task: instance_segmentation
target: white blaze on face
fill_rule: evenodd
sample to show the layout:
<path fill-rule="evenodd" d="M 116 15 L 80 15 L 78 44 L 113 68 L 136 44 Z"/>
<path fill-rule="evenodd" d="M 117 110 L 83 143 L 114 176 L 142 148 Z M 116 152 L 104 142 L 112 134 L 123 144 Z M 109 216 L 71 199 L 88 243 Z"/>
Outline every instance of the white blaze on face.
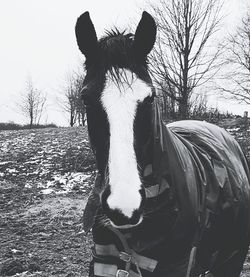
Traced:
<path fill-rule="evenodd" d="M 110 139 L 109 162 L 109 180 L 111 189 L 111 193 L 107 201 L 110 208 L 119 210 L 126 216 L 130 218 L 135 210 L 139 208 L 141 201 L 141 196 L 139 192 L 141 185 L 137 164 L 136 156 L 134 148 L 134 132 L 133 127 L 138 103 L 143 101 L 147 96 L 151 96 L 151 87 L 144 82 L 138 79 L 133 80 L 131 85 L 125 84 L 118 88 L 116 84 L 108 79 L 106 85 L 101 97 L 102 104 L 107 114 L 110 128 Z M 127 70 L 126 75 L 128 80 L 132 80 L 132 73 Z"/>

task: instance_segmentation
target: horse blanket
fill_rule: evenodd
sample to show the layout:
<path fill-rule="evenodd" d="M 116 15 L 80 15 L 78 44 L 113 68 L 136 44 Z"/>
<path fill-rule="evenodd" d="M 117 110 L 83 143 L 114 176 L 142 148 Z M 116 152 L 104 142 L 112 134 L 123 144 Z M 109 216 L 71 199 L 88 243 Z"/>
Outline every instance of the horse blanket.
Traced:
<path fill-rule="evenodd" d="M 94 241 L 93 256 L 90 273 L 91 276 L 117 276 L 121 277 L 132 276 L 167 276 L 176 277 L 189 276 L 187 272 L 191 261 L 194 268 L 195 262 L 192 256 L 198 250 L 200 262 L 206 268 L 205 259 L 212 263 L 213 258 L 223 244 L 223 239 L 238 236 L 249 238 L 250 226 L 250 184 L 250 174 L 246 159 L 239 145 L 227 131 L 209 123 L 198 121 L 180 121 L 165 125 L 162 120 L 157 103 L 155 103 L 152 129 L 153 151 L 153 163 L 144 163 L 142 181 L 146 196 L 143 222 L 136 227 L 123 231 L 116 230 L 107 224 L 103 224 L 103 213 L 98 194 L 103 190 L 104 182 L 102 177 L 98 175 L 84 213 L 84 227 L 87 232 L 91 227 Z M 242 225 L 241 232 L 234 231 L 234 225 Z M 149 150 L 145 148 L 145 153 Z"/>

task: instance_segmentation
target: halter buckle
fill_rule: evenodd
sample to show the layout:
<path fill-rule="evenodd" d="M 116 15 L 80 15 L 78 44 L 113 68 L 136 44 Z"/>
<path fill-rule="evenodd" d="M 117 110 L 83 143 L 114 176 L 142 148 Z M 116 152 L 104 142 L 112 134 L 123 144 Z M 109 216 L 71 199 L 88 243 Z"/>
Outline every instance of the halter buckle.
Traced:
<path fill-rule="evenodd" d="M 129 253 L 124 252 L 120 252 L 119 254 L 119 258 L 123 261 L 127 262 L 127 263 L 131 262 L 131 255 L 127 254 Z"/>
<path fill-rule="evenodd" d="M 118 271 L 117 269 L 116 276 L 117 277 L 128 277 L 129 276 L 129 272 L 124 270 L 119 269 Z"/>
<path fill-rule="evenodd" d="M 214 275 L 208 271 L 206 271 L 206 272 L 201 274 L 201 275 L 198 276 L 200 277 L 213 277 Z"/>

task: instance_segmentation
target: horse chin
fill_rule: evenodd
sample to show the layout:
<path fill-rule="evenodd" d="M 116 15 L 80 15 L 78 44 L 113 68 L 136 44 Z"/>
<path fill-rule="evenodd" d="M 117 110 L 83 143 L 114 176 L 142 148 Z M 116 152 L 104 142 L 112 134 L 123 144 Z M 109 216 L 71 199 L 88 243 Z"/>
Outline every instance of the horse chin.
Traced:
<path fill-rule="evenodd" d="M 143 220 L 143 219 L 142 215 L 139 220 L 136 224 L 131 224 L 121 225 L 117 225 L 110 220 L 110 223 L 113 228 L 120 229 L 124 229 L 122 230 L 127 229 L 129 229 L 137 227 Z"/>

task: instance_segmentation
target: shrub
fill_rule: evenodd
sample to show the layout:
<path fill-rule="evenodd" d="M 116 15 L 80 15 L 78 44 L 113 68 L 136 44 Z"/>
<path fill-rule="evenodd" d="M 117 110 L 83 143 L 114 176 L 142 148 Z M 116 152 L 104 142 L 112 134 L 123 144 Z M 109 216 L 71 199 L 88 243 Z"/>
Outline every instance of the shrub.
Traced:
<path fill-rule="evenodd" d="M 25 125 L 18 124 L 13 122 L 3 123 L 0 122 L 0 130 L 17 130 L 30 129 L 30 125 L 27 124 Z M 41 124 L 35 125 L 31 128 L 33 129 L 48 128 L 57 128 L 57 125 L 53 123 L 49 123 L 51 124 Z"/>

